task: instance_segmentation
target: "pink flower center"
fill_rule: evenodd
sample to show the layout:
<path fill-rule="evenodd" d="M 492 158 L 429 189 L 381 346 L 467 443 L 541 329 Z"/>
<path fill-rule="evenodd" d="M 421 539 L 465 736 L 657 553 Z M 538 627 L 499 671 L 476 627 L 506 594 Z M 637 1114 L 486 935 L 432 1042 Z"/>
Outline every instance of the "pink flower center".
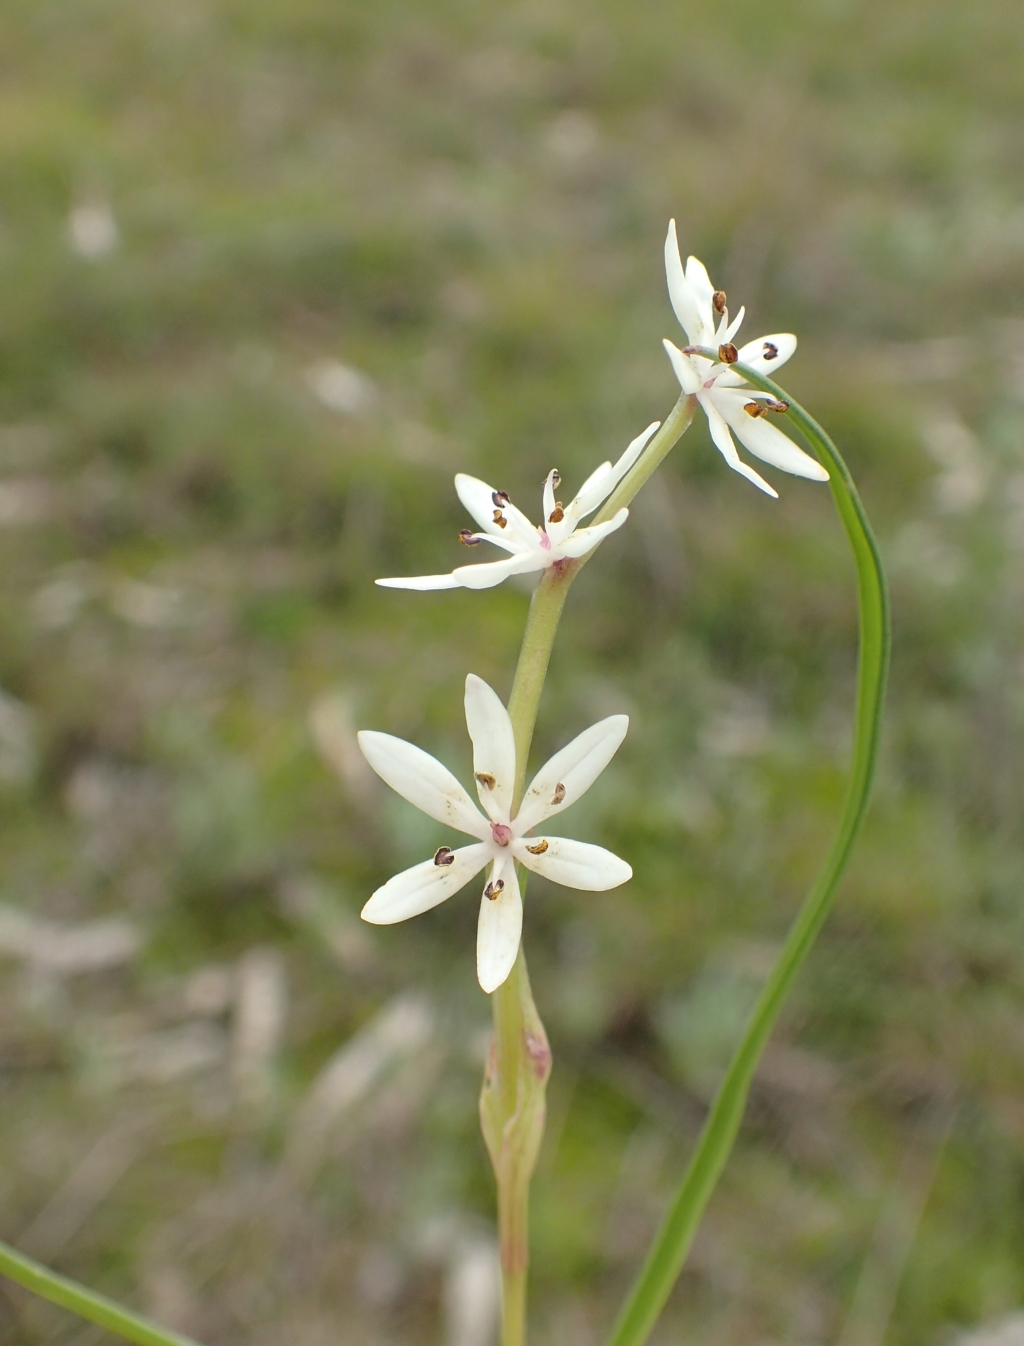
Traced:
<path fill-rule="evenodd" d="M 539 541 L 542 548 L 550 550 L 552 545 L 550 537 L 546 531 L 541 531 Z"/>
<path fill-rule="evenodd" d="M 491 825 L 492 838 L 497 845 L 504 847 L 508 846 L 513 838 L 513 834 L 511 829 L 508 825 L 492 822 Z"/>

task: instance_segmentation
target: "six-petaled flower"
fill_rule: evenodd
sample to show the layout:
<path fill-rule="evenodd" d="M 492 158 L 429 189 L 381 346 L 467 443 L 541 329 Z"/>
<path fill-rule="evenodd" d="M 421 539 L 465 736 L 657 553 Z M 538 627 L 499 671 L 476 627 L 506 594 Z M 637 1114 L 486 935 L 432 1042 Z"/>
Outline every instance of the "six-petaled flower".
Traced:
<path fill-rule="evenodd" d="M 442 845 L 433 857 L 393 877 L 372 894 L 361 915 L 373 924 L 393 924 L 427 911 L 461 889 L 485 868 L 489 870 L 480 908 L 477 945 L 477 974 L 483 990 L 492 992 L 505 981 L 516 959 L 522 929 L 522 903 L 515 862 L 561 885 L 589 891 L 605 891 L 630 879 L 632 867 L 609 851 L 592 844 L 552 836 L 532 837 L 533 828 L 578 801 L 609 762 L 625 736 L 629 717 L 616 714 L 592 726 L 559 751 L 537 773 L 512 817 L 516 756 L 512 724 L 503 703 L 486 683 L 471 673 L 466 679 L 465 704 L 467 724 L 473 747 L 473 767 L 482 813 L 455 777 L 433 756 L 405 741 L 373 730 L 358 733 L 359 745 L 370 766 L 395 791 L 431 817 L 477 839 L 473 844 L 456 849 Z"/>
<path fill-rule="evenodd" d="M 503 560 L 459 567 L 447 574 L 376 580 L 383 587 L 425 590 L 461 588 L 480 589 L 496 586 L 509 576 L 543 570 L 586 555 L 606 536 L 622 526 L 629 514 L 624 506 L 604 523 L 583 527 L 578 525 L 604 502 L 638 458 L 660 423 L 656 422 L 631 442 L 617 463 L 605 462 L 586 480 L 573 500 L 564 507 L 555 494 L 562 480 L 556 468 L 549 472 L 543 486 L 543 525 L 535 526 L 511 501 L 506 493 L 461 472 L 455 478 L 456 490 L 463 504 L 482 531 L 461 530 L 460 538 L 468 547 L 486 541 L 509 553 Z"/>
<path fill-rule="evenodd" d="M 678 348 L 667 339 L 664 344 L 683 392 L 694 395 L 706 414 L 712 438 L 730 466 L 773 497 L 778 493 L 755 471 L 740 459 L 732 437 L 733 432 L 750 452 L 762 460 L 789 473 L 821 481 L 828 480 L 828 472 L 769 421 L 772 412 L 786 411 L 786 405 L 751 387 L 729 366 L 739 361 L 769 377 L 791 357 L 797 346 L 796 336 L 786 333 L 764 336 L 737 349 L 732 343 L 745 315 L 743 307 L 730 323 L 724 291 L 716 291 L 702 262 L 690 255 L 684 273 L 673 220 L 670 224 L 665 246 L 665 261 L 670 300 L 692 346 L 711 347 L 719 352 L 717 361 Z"/>

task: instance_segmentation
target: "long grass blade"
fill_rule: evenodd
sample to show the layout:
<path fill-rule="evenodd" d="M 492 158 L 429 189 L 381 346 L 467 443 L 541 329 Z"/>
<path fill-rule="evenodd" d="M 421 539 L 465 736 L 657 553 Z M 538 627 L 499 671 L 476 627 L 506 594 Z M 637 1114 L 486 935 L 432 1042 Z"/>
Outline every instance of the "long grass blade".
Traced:
<path fill-rule="evenodd" d="M 831 492 L 854 553 L 858 589 L 860 645 L 852 770 L 838 831 L 824 866 L 796 918 L 774 968 L 764 986 L 711 1109 L 680 1186 L 609 1338 L 609 1346 L 641 1346 L 647 1339 L 683 1267 L 702 1216 L 727 1161 L 741 1125 L 751 1082 L 784 1002 L 827 917 L 866 812 L 877 759 L 890 647 L 890 626 L 887 588 L 877 544 L 848 468 L 833 442 L 819 424 L 778 385 L 739 362 L 731 367 L 755 387 L 788 404 L 788 414 L 829 471 Z M 702 349 L 698 353 L 717 360 L 717 352 Z"/>

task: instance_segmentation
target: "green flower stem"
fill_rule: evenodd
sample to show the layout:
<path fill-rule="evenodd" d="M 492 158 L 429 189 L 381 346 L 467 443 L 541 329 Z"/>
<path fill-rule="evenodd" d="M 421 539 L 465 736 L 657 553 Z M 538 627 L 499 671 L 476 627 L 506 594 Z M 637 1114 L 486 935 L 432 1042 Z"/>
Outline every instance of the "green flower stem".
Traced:
<path fill-rule="evenodd" d="M 643 1346 L 681 1271 L 703 1213 L 730 1154 L 741 1123 L 751 1082 L 785 999 L 826 918 L 866 812 L 878 751 L 890 642 L 888 596 L 877 545 L 849 471 L 831 439 L 819 425 L 775 383 L 739 362 L 730 366 L 755 387 L 788 404 L 788 414 L 828 469 L 833 498 L 852 547 L 856 566 L 860 622 L 860 643 L 853 765 L 840 824 L 826 863 L 796 918 L 776 964 L 763 989 L 717 1095 L 679 1189 L 609 1339 L 609 1346 Z M 718 360 L 717 351 L 698 349 L 694 352 Z"/>
<path fill-rule="evenodd" d="M 523 1346 L 525 1339 L 528 1256 L 528 1193 L 544 1130 L 546 1085 L 551 1069 L 551 1051 L 532 996 L 522 948 L 508 980 L 492 995 L 494 1030 L 480 1100 L 481 1125 L 496 1177 L 503 1291 L 502 1346 Z M 587 557 L 547 569 L 533 594 L 508 707 L 515 738 L 517 773 L 513 809 L 517 809 L 525 787 L 525 775 L 539 705 L 553 644 L 569 587 Z M 683 396 L 594 522 L 605 520 L 631 500 L 685 430 L 693 414 L 694 399 Z M 525 892 L 525 873 L 520 873 L 520 884 Z"/>
<path fill-rule="evenodd" d="M 5 1244 L 0 1243 L 0 1273 L 38 1295 L 140 1346 L 198 1346 L 192 1339 L 165 1329 L 148 1319 L 133 1313 L 110 1299 L 54 1272 Z"/>

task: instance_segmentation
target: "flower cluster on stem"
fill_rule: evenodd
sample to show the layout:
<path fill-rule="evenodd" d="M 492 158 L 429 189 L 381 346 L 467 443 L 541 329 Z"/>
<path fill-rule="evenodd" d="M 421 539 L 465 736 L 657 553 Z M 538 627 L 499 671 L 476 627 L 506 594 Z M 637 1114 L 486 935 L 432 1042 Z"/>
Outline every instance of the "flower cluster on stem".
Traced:
<path fill-rule="evenodd" d="M 702 262 L 690 255 L 684 272 L 673 219 L 670 223 L 665 245 L 665 263 L 671 305 L 691 344 L 681 350 L 668 340 L 663 342 L 683 392 L 695 397 L 705 413 L 712 438 L 729 466 L 774 498 L 777 491 L 739 457 L 732 434 L 757 458 L 786 472 L 819 481 L 828 481 L 828 471 L 771 423 L 771 417 L 786 413 L 789 403 L 751 386 L 732 366 L 739 362 L 768 376 L 788 361 L 796 349 L 797 339 L 792 333 L 776 333 L 748 343 L 737 350 L 733 342 L 746 314 L 743 306 L 730 322 L 725 291 L 715 289 Z M 693 348 L 716 348 L 719 358 L 713 361 Z"/>

